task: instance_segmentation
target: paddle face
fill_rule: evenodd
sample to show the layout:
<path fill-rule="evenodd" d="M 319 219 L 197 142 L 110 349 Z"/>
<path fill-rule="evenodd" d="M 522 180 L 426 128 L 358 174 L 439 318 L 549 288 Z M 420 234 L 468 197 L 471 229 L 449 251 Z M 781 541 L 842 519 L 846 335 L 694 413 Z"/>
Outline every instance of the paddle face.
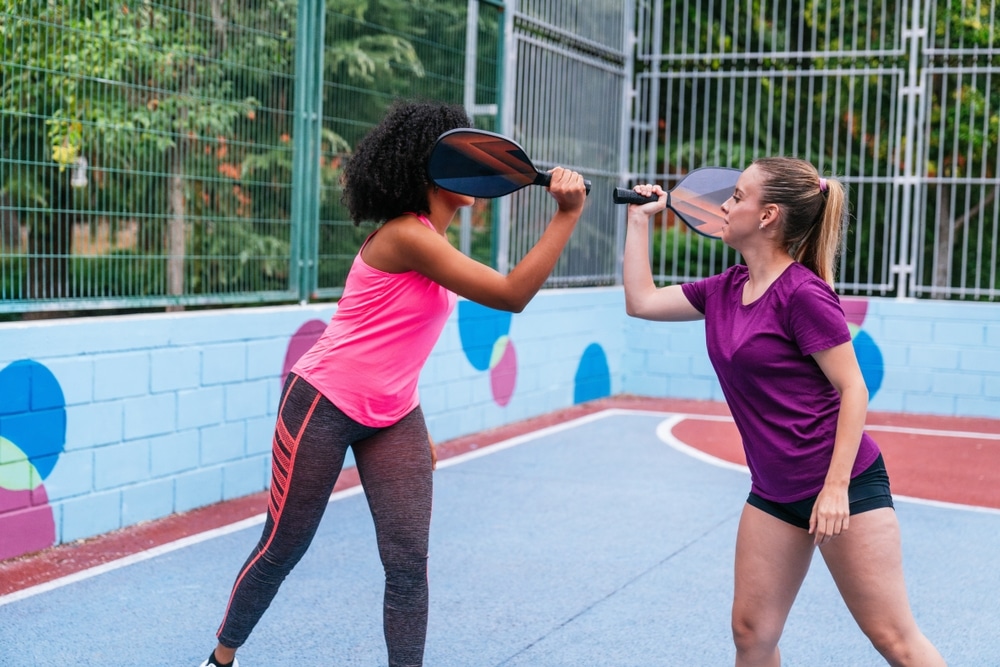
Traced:
<path fill-rule="evenodd" d="M 732 196 L 738 179 L 742 171 L 737 169 L 717 167 L 704 167 L 689 172 L 670 192 L 668 198 L 668 206 L 693 230 L 708 237 L 720 238 L 725 217 L 720 206 Z"/>
<path fill-rule="evenodd" d="M 428 165 L 428 173 L 431 181 L 443 189 L 460 194 L 481 198 L 493 198 L 502 196 L 536 183 L 546 186 L 550 175 L 538 171 L 520 146 L 515 142 L 501 135 L 486 131 L 468 128 L 461 128 L 441 134 L 432 151 Z"/>
<path fill-rule="evenodd" d="M 441 134 L 433 148 L 428 163 L 428 174 L 432 182 L 444 189 L 456 193 L 479 198 L 494 198 L 509 194 L 529 185 L 549 186 L 551 179 L 551 173 L 538 171 L 519 144 L 503 136 L 488 131 L 469 128 L 460 128 Z M 584 186 L 589 195 L 591 182 L 585 179 Z"/>
<path fill-rule="evenodd" d="M 667 205 L 687 226 L 697 233 L 713 238 L 719 238 L 724 224 L 724 216 L 720 207 L 733 193 L 738 179 L 742 171 L 737 169 L 724 167 L 702 167 L 687 173 L 667 194 Z M 633 191 L 619 188 L 614 191 L 614 203 L 646 203 L 656 199 L 642 197 Z"/>

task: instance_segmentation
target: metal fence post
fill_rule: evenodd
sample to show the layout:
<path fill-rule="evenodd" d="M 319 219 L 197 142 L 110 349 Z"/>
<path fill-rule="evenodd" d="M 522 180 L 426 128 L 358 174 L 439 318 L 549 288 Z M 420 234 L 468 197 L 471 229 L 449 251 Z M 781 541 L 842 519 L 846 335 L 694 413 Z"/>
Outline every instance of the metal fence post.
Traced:
<path fill-rule="evenodd" d="M 292 257 L 291 288 L 298 288 L 300 303 L 308 302 L 317 287 L 317 272 L 320 178 L 319 163 L 321 148 L 323 49 L 325 29 L 325 0 L 300 0 L 296 29 L 294 135 L 293 139 L 292 214 Z"/>
<path fill-rule="evenodd" d="M 467 7 L 463 104 L 468 114 L 475 122 L 475 118 L 481 116 L 497 117 L 499 105 L 495 103 L 481 104 L 477 103 L 479 39 L 480 4 L 483 3 L 503 9 L 503 3 L 496 0 L 467 0 Z M 465 207 L 460 210 L 460 226 L 459 249 L 468 256 L 472 256 L 472 208 Z M 490 257 L 495 261 L 495 242 Z"/>
<path fill-rule="evenodd" d="M 917 118 L 919 105 L 923 104 L 924 91 L 921 81 L 921 40 L 926 37 L 926 29 L 922 24 L 920 9 L 922 0 L 911 0 L 910 26 L 903 31 L 903 37 L 908 43 L 907 81 L 900 91 L 904 107 L 904 120 L 902 150 L 902 174 L 897 178 L 900 200 L 899 217 L 897 221 L 899 237 L 899 253 L 898 262 L 892 269 L 896 276 L 898 298 L 903 299 L 910 296 L 915 278 L 916 256 L 915 244 L 912 240 L 915 225 L 914 214 L 916 194 L 918 156 L 915 150 L 917 131 Z"/>
<path fill-rule="evenodd" d="M 517 50 L 514 35 L 514 17 L 519 8 L 519 0 L 507 0 L 504 14 L 502 43 L 504 50 L 501 65 L 502 73 L 498 129 L 501 134 L 512 136 L 513 125 L 514 98 L 516 91 Z M 495 267 L 498 272 L 505 275 L 510 272 L 509 257 L 511 226 L 511 197 L 502 197 L 497 202 L 496 213 L 495 238 L 496 258 Z"/>
<path fill-rule="evenodd" d="M 631 185 L 630 162 L 629 152 L 631 131 L 630 122 L 633 117 L 635 106 L 638 102 L 634 63 L 635 59 L 635 51 L 638 40 L 636 33 L 636 8 L 634 2 L 627 2 L 625 6 L 625 19 L 623 23 L 623 41 L 625 55 L 625 75 L 622 81 L 622 105 L 621 126 L 619 136 L 619 157 L 618 161 L 619 179 L 626 186 Z M 626 207 L 618 207 L 616 214 L 618 222 L 615 226 L 615 240 L 614 245 L 616 256 L 614 272 L 614 284 L 619 285 L 623 284 L 623 274 Z"/>

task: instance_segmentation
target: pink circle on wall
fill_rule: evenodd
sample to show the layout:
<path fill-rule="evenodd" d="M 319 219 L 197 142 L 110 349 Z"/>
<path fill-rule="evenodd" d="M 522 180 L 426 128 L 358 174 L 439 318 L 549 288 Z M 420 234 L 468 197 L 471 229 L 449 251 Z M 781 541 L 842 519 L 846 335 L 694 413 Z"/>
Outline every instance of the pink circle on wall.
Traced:
<path fill-rule="evenodd" d="M 4 539 L 0 539 L 0 561 L 45 549 L 53 545 L 56 539 L 53 509 L 48 503 L 47 492 L 42 484 L 35 488 L 15 491 L 0 488 L 0 511 L 5 512 L 0 519 L 0 534 L 6 535 Z"/>
<path fill-rule="evenodd" d="M 491 387 L 495 402 L 501 406 L 506 406 L 510 401 L 515 389 L 517 370 L 517 359 L 513 343 L 504 335 L 496 342 L 504 347 L 499 359 L 490 369 Z"/>
<path fill-rule="evenodd" d="M 320 320 L 308 320 L 292 335 L 288 345 L 282 369 L 281 382 L 283 386 L 292 367 L 312 346 L 321 336 L 327 327 L 326 323 Z"/>

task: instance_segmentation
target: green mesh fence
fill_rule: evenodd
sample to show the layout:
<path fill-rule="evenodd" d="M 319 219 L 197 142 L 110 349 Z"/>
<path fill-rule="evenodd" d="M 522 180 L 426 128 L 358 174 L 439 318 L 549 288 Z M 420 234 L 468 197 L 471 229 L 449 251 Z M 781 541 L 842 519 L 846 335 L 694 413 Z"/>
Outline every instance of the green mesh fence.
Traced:
<path fill-rule="evenodd" d="M 337 185 L 339 168 L 352 146 L 396 96 L 413 96 L 462 102 L 465 84 L 466 0 L 354 2 L 310 0 L 169 0 L 0 0 L 0 312 L 148 308 L 294 301 L 337 294 L 364 233 L 345 221 Z M 483 55 L 476 69 L 483 96 L 496 102 L 500 7 L 486 2 L 479 21 Z M 488 223 L 474 251 L 487 262 L 491 255 Z M 313 33 L 324 16 L 325 34 Z"/>
<path fill-rule="evenodd" d="M 475 104 L 497 104 L 499 91 L 500 41 L 502 33 L 502 7 L 496 3 L 481 3 L 477 28 L 475 72 L 466 73 L 467 0 L 420 3 L 398 0 L 381 3 L 380 11 L 366 20 L 349 11 L 355 3 L 327 2 L 322 100 L 324 137 L 321 164 L 333 168 L 343 156 L 336 149 L 348 149 L 378 121 L 387 105 L 399 98 L 434 99 L 462 105 L 467 84 L 475 87 Z M 321 186 L 317 257 L 318 265 L 314 294 L 321 296 L 339 293 L 353 257 L 371 227 L 354 227 L 342 205 L 335 169 L 328 168 Z M 469 254 L 485 263 L 492 263 L 493 217 L 490 202 L 481 202 L 474 211 Z M 477 124 L 486 129 L 495 129 L 494 117 L 477 118 Z M 351 58 L 351 54 L 363 51 L 378 56 L 364 62 Z M 452 226 L 455 246 L 461 245 L 459 226 Z"/>

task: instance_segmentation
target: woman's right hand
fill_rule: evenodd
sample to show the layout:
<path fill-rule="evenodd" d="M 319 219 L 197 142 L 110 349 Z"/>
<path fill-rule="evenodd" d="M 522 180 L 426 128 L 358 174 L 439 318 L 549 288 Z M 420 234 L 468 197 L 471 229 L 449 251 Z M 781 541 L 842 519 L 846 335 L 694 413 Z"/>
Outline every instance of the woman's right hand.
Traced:
<path fill-rule="evenodd" d="M 658 184 L 639 184 L 634 187 L 635 192 L 645 197 L 656 195 L 658 200 L 643 204 L 632 204 L 628 206 L 628 215 L 630 219 L 633 215 L 641 216 L 643 220 L 647 219 L 651 216 L 665 209 L 667 200 L 667 194 Z"/>
<path fill-rule="evenodd" d="M 693 306 L 684 294 L 681 285 L 673 285 L 657 288 L 654 282 L 650 265 L 648 224 L 651 216 L 665 209 L 668 194 L 658 185 L 642 184 L 635 186 L 634 191 L 646 197 L 657 195 L 657 200 L 645 204 L 628 206 L 628 227 L 626 235 L 623 266 L 623 278 L 626 312 L 629 316 L 654 321 L 690 321 L 702 319 L 704 315 Z"/>
<path fill-rule="evenodd" d="M 577 172 L 561 167 L 556 167 L 550 171 L 551 179 L 548 190 L 557 203 L 560 211 L 567 213 L 573 213 L 577 214 L 582 211 L 587 195 L 583 177 Z"/>

